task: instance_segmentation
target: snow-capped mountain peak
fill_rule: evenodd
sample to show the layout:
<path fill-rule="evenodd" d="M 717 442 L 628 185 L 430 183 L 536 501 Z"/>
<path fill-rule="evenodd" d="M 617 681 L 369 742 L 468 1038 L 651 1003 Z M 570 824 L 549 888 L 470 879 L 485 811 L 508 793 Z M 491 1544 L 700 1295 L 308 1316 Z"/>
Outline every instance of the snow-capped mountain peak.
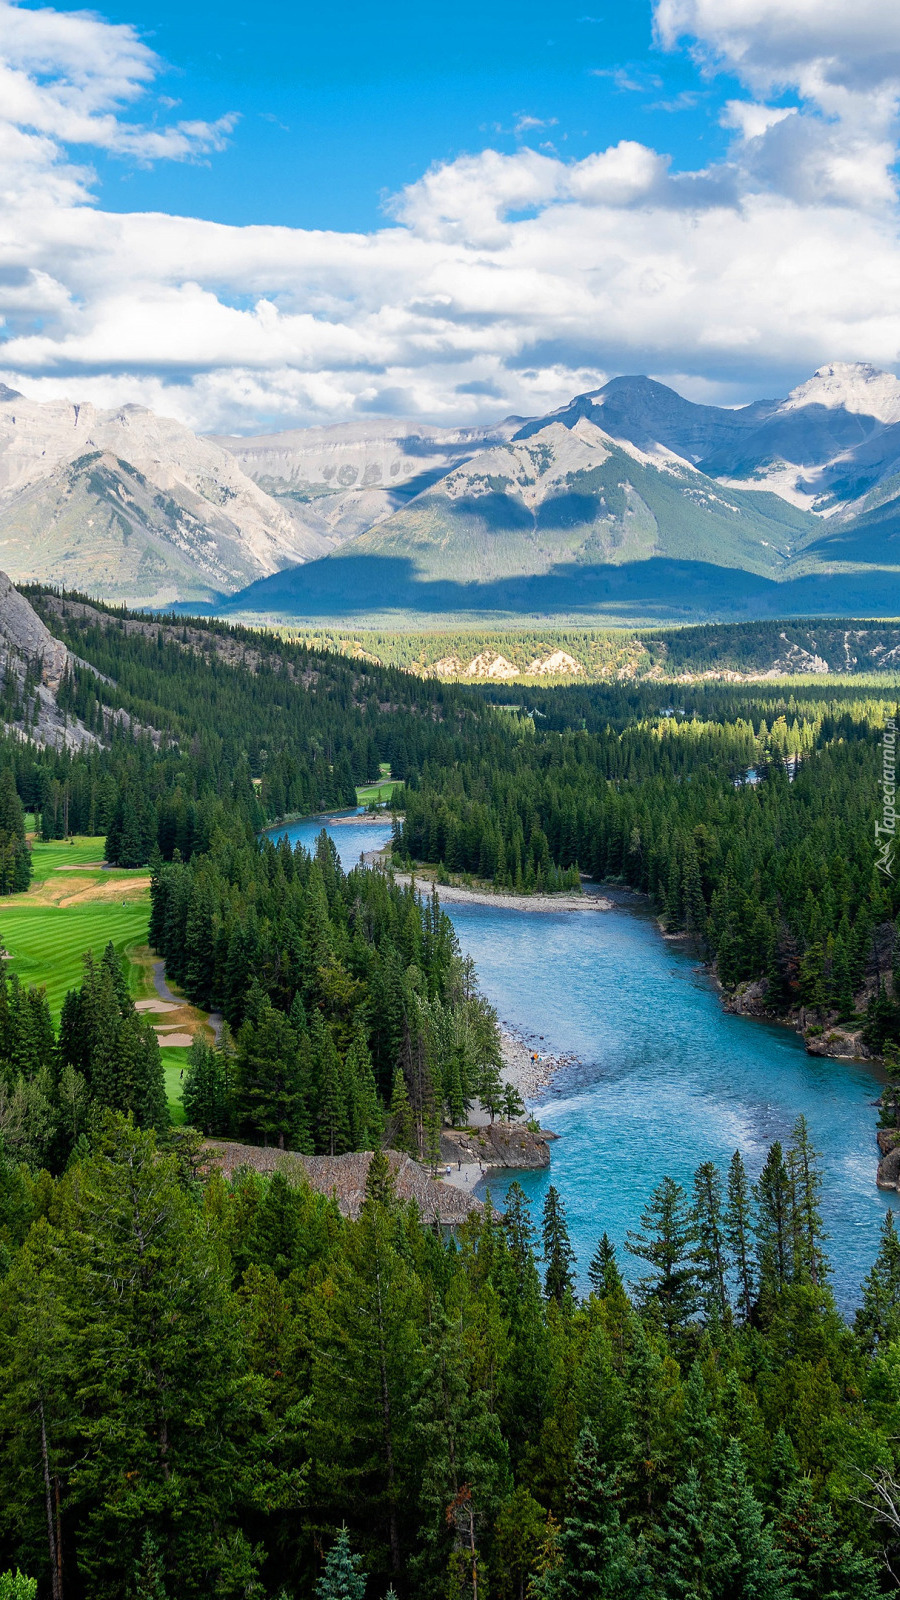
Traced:
<path fill-rule="evenodd" d="M 777 409 L 782 413 L 815 404 L 873 417 L 885 424 L 900 422 L 900 379 L 892 373 L 862 362 L 834 362 L 819 368 L 811 378 L 793 390 Z"/>

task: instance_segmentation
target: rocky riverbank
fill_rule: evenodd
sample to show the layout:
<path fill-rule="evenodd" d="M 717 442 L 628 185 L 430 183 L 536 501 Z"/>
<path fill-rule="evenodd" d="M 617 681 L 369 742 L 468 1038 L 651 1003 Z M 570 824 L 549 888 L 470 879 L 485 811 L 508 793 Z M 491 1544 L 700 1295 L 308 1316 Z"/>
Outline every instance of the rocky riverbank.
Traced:
<path fill-rule="evenodd" d="M 850 1027 L 833 1022 L 821 1023 L 815 1019 L 820 1013 L 809 1014 L 806 1008 L 798 1007 L 784 1013 L 767 1005 L 765 1000 L 766 980 L 738 984 L 733 991 L 724 989 L 713 971 L 711 975 L 718 988 L 723 1008 L 729 1012 L 788 1027 L 802 1035 L 808 1053 L 817 1056 L 848 1060 L 863 1060 L 874 1059 L 873 1054 L 863 1042 L 861 1025 Z"/>
<path fill-rule="evenodd" d="M 540 1036 L 528 1035 L 508 1024 L 501 1026 L 501 1047 L 503 1058 L 502 1079 L 515 1087 L 526 1103 L 535 1099 L 551 1084 L 556 1073 L 564 1067 L 575 1064 L 578 1058 L 573 1055 L 556 1054 L 548 1050 L 544 1039 Z"/>
<path fill-rule="evenodd" d="M 441 902 L 477 904 L 533 912 L 581 912 L 612 911 L 615 903 L 602 895 L 565 892 L 554 894 L 518 894 L 507 891 L 469 888 L 463 885 L 438 883 L 434 876 L 418 873 L 412 874 L 394 873 L 395 881 L 405 887 L 413 883 L 424 893 L 429 894 L 435 886 Z M 375 863 L 378 853 L 373 852 L 364 859 Z"/>
<path fill-rule="evenodd" d="M 889 1128 L 880 1128 L 876 1136 L 881 1158 L 878 1164 L 876 1183 L 879 1188 L 896 1190 L 900 1189 L 900 1131 Z"/>

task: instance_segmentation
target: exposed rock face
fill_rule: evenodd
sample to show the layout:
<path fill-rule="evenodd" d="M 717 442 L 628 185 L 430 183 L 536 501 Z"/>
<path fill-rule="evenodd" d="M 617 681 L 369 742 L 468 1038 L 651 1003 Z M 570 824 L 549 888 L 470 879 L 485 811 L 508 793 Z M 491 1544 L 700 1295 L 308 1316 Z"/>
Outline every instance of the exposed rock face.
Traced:
<path fill-rule="evenodd" d="M 488 649 L 481 652 L 469 662 L 464 671 L 465 677 L 500 680 L 516 677 L 519 670 L 504 656 Z"/>
<path fill-rule="evenodd" d="M 446 1161 L 467 1163 L 478 1162 L 487 1167 L 531 1169 L 542 1169 L 550 1165 L 550 1153 L 547 1140 L 552 1137 L 544 1130 L 536 1134 L 523 1125 L 494 1122 L 473 1130 L 444 1132 L 441 1137 L 441 1156 Z"/>
<path fill-rule="evenodd" d="M 233 592 L 245 584 L 332 548 L 332 542 L 306 526 L 297 508 L 276 502 L 243 473 L 233 455 L 179 423 L 130 404 L 109 412 L 63 400 L 40 403 L 9 393 L 0 396 L 0 551 L 13 579 L 58 582 L 109 598 L 156 602 Z"/>
<path fill-rule="evenodd" d="M 852 1030 L 836 1027 L 826 1029 L 821 1035 L 807 1036 L 805 1041 L 807 1052 L 812 1055 L 840 1059 L 849 1059 L 858 1060 L 871 1058 L 871 1052 L 863 1042 L 861 1030 Z"/>
<path fill-rule="evenodd" d="M 65 645 L 53 636 L 24 596 L 19 593 L 6 573 L 0 571 L 0 637 L 8 649 L 29 661 L 40 658 L 42 665 L 42 680 L 48 687 L 57 688 L 70 657 Z"/>
<path fill-rule="evenodd" d="M 878 1166 L 876 1182 L 878 1187 L 884 1189 L 900 1189 L 900 1131 L 892 1129 L 878 1129 L 877 1140 L 882 1156 Z"/>
<path fill-rule="evenodd" d="M 229 1177 L 243 1165 L 265 1174 L 280 1171 L 297 1182 L 305 1180 L 318 1192 L 335 1198 L 342 1215 L 354 1218 L 358 1216 L 365 1198 L 365 1189 L 372 1152 L 355 1152 L 339 1156 L 308 1156 L 271 1147 L 263 1148 L 230 1141 L 208 1139 L 203 1143 L 212 1163 Z M 401 1200 L 415 1200 L 424 1222 L 435 1220 L 443 1226 L 459 1226 L 472 1211 L 482 1211 L 482 1203 L 470 1195 L 433 1179 L 426 1170 L 404 1153 L 390 1150 L 385 1152 L 391 1166 L 396 1194 Z"/>
<path fill-rule="evenodd" d="M 584 667 L 567 652 L 559 649 L 544 657 L 535 659 L 524 669 L 527 676 L 575 676 L 584 674 Z"/>
<path fill-rule="evenodd" d="M 62 714 L 57 704 L 56 693 L 66 668 L 72 659 L 65 645 L 54 637 L 26 598 L 17 591 L 6 573 L 0 571 L 0 672 L 12 674 L 18 682 L 23 699 L 27 672 L 40 664 L 40 681 L 29 690 L 27 730 L 24 721 L 8 724 L 10 730 L 41 744 L 59 748 L 77 749 L 98 742 L 95 735 L 87 730 L 78 718 Z M 37 721 L 32 720 L 36 708 Z"/>
<path fill-rule="evenodd" d="M 739 984 L 733 992 L 722 992 L 721 999 L 724 1010 L 736 1014 L 764 1018 L 771 1017 L 772 1013 L 765 1003 L 766 981 L 762 979 L 755 982 Z"/>

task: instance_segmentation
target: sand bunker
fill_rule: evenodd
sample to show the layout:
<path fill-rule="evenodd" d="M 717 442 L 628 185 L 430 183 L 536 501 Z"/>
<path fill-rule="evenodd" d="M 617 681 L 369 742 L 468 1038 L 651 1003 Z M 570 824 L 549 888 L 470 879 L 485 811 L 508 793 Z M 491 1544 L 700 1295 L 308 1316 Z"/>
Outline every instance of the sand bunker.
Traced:
<path fill-rule="evenodd" d="M 178 1032 L 166 1035 L 162 1035 L 157 1031 L 158 1042 L 161 1048 L 168 1047 L 190 1047 L 193 1041 L 190 1034 Z"/>

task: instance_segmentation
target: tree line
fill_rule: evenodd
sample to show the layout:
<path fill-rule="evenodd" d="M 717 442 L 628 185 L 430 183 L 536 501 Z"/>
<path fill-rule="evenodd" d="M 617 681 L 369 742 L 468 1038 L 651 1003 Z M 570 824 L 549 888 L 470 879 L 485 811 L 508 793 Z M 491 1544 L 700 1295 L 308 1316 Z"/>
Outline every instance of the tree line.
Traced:
<path fill-rule="evenodd" d="M 544 697 L 560 726 L 547 729 L 536 705 L 528 722 L 521 707 L 503 762 L 492 747 L 473 741 L 468 758 L 448 773 L 431 766 L 407 782 L 393 844 L 398 860 L 431 862 L 526 892 L 550 882 L 550 872 L 581 872 L 597 880 L 624 884 L 651 897 L 669 932 L 687 932 L 727 987 L 758 982 L 765 1003 L 777 1014 L 802 1004 L 816 1017 L 858 1022 L 868 1010 L 869 1037 L 878 1048 L 886 1037 L 900 1038 L 900 1007 L 891 1004 L 900 896 L 896 880 L 877 872 L 875 823 L 880 817 L 880 734 L 894 701 L 848 694 L 833 701 L 805 695 L 782 702 L 770 690 L 701 689 L 697 702 L 645 716 L 648 691 L 595 688 Z"/>
<path fill-rule="evenodd" d="M 0 1569 L 20 1570 L 47 1600 L 348 1600 L 388 1596 L 562 1600 L 759 1596 L 772 1600 L 870 1600 L 893 1589 L 898 1551 L 897 1455 L 900 1246 L 891 1213 L 852 1327 L 835 1310 L 818 1207 L 819 1167 L 801 1119 L 786 1150 L 774 1145 L 755 1186 L 736 1155 L 728 1174 L 702 1165 L 690 1195 L 668 1177 L 654 1191 L 622 1261 L 602 1235 L 579 1294 L 563 1205 L 552 1188 L 536 1221 L 516 1184 L 499 1214 L 489 1203 L 447 1241 L 394 1195 L 387 1160 L 374 1157 L 359 1218 L 341 1218 L 334 1201 L 280 1175 L 206 1172 L 190 1134 L 158 1135 L 106 1110 L 59 1177 L 5 1158 L 0 1168 Z"/>
<path fill-rule="evenodd" d="M 165 957 L 167 974 L 201 1007 L 221 1009 L 230 1030 L 220 1050 L 196 1046 L 184 1090 L 189 1117 L 208 1134 L 229 1132 L 285 1147 L 333 1154 L 378 1146 L 387 1125 L 394 1146 L 436 1160 L 443 1121 L 463 1124 L 474 1099 L 499 1104 L 501 1056 L 496 1016 L 477 988 L 472 964 L 461 957 L 452 924 L 437 903 L 362 867 L 344 874 L 333 842 L 323 830 L 313 855 L 269 835 L 260 843 L 237 824 L 229 835 L 219 831 L 210 850 L 186 862 L 155 860 L 151 878 L 150 944 Z"/>

